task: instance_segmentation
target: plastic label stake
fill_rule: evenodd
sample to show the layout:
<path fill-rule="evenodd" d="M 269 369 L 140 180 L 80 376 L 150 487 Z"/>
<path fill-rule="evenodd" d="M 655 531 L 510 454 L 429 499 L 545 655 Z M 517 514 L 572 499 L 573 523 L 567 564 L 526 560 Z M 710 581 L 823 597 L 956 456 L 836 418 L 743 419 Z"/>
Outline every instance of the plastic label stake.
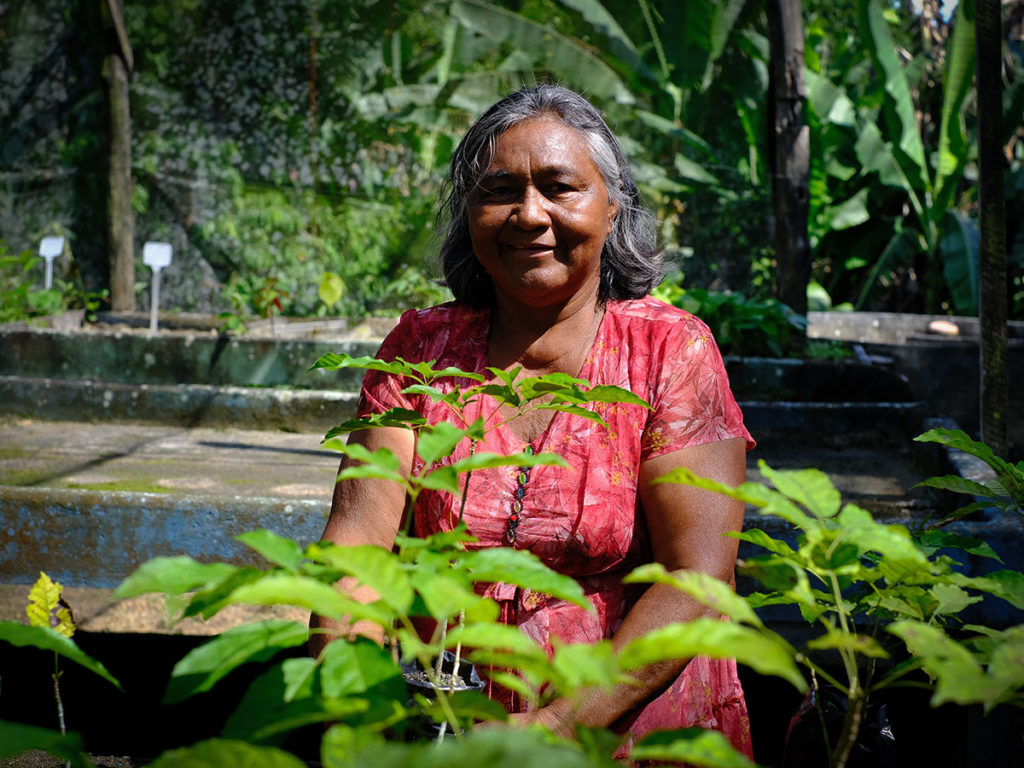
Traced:
<path fill-rule="evenodd" d="M 48 290 L 52 288 L 53 280 L 53 260 L 63 253 L 64 245 L 64 238 L 60 236 L 49 236 L 43 238 L 40 243 L 39 250 L 39 255 L 45 259 L 46 264 L 44 288 Z"/>
<path fill-rule="evenodd" d="M 157 316 L 158 312 L 161 270 L 172 262 L 172 245 L 165 242 L 155 242 L 151 241 L 144 244 L 143 253 L 143 262 L 153 270 L 153 277 L 151 303 L 150 332 L 154 334 L 157 330 Z"/>

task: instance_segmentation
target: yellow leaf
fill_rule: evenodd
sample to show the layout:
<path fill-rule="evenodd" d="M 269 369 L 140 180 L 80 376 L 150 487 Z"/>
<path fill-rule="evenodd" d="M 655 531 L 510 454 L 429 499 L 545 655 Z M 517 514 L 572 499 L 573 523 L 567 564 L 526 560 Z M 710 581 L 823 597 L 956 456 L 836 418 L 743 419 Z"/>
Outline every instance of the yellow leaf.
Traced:
<path fill-rule="evenodd" d="M 62 598 L 62 585 L 53 581 L 44 573 L 40 571 L 40 577 L 30 590 L 27 608 L 27 614 L 31 625 L 51 628 L 63 636 L 69 638 L 74 634 L 75 628 L 69 605 Z"/>

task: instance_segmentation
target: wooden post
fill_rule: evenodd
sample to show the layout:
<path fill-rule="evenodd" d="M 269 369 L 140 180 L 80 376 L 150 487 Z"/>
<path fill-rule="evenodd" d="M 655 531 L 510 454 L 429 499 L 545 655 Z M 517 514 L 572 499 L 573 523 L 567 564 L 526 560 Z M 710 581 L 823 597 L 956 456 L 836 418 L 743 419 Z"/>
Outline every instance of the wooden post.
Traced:
<path fill-rule="evenodd" d="M 769 149 L 771 164 L 777 269 L 777 294 L 779 299 L 801 315 L 807 312 L 806 290 L 810 275 L 811 256 L 808 234 L 809 198 L 809 129 L 804 123 L 804 109 L 807 93 L 803 72 L 804 53 L 800 0 L 767 0 L 767 10 L 769 23 L 771 70 L 770 101 L 771 139 Z"/>
<path fill-rule="evenodd" d="M 135 310 L 133 245 L 134 237 L 134 214 L 131 206 L 132 184 L 131 161 L 131 131 L 128 75 L 133 65 L 132 53 L 125 30 L 120 0 L 101 0 L 104 26 L 109 38 L 116 39 L 117 44 L 109 47 L 103 63 L 103 77 L 106 83 L 108 112 L 109 140 L 108 194 L 107 201 L 107 243 L 109 256 L 111 308 L 115 311 L 131 311 Z"/>
<path fill-rule="evenodd" d="M 975 0 L 976 82 L 979 127 L 980 287 L 979 313 L 981 330 L 980 369 L 981 438 L 999 456 L 1006 457 L 1008 450 L 1008 420 L 1009 414 L 1007 358 L 1007 257 L 1005 227 L 1005 201 L 1003 183 L 1005 163 L 1002 140 L 1002 32 L 1000 0 Z"/>

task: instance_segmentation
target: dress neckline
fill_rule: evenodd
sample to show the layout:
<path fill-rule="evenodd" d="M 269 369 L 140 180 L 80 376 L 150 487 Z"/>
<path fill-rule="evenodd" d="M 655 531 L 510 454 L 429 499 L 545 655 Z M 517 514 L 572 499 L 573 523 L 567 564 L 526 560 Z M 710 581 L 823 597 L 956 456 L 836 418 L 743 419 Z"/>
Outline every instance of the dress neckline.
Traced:
<path fill-rule="evenodd" d="M 555 425 L 565 414 L 560 411 L 552 411 L 552 416 L 543 430 L 532 441 L 526 442 L 514 432 L 507 422 L 502 422 L 497 429 L 506 444 L 523 446 L 521 450 L 530 450 L 535 454 L 542 452 L 543 448 L 547 443 Z M 599 343 L 604 337 L 610 302 L 606 302 L 602 308 L 595 335 L 577 373 L 573 377 L 589 380 L 592 387 L 594 383 L 590 380 Z M 490 332 L 492 312 L 488 310 L 485 324 L 481 322 L 482 339 L 480 372 L 487 375 L 490 363 L 488 339 Z"/>

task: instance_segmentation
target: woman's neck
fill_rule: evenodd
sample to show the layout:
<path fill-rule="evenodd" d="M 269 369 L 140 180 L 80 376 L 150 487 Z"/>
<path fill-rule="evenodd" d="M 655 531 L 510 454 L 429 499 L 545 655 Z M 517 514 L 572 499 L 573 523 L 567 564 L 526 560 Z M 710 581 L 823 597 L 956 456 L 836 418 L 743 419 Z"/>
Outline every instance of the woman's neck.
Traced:
<path fill-rule="evenodd" d="M 578 374 L 596 337 L 604 309 L 595 296 L 553 308 L 540 308 L 512 306 L 498 302 L 492 312 L 488 346 L 491 365 L 505 370 L 521 365 L 528 376 L 559 372 L 574 376 Z"/>

